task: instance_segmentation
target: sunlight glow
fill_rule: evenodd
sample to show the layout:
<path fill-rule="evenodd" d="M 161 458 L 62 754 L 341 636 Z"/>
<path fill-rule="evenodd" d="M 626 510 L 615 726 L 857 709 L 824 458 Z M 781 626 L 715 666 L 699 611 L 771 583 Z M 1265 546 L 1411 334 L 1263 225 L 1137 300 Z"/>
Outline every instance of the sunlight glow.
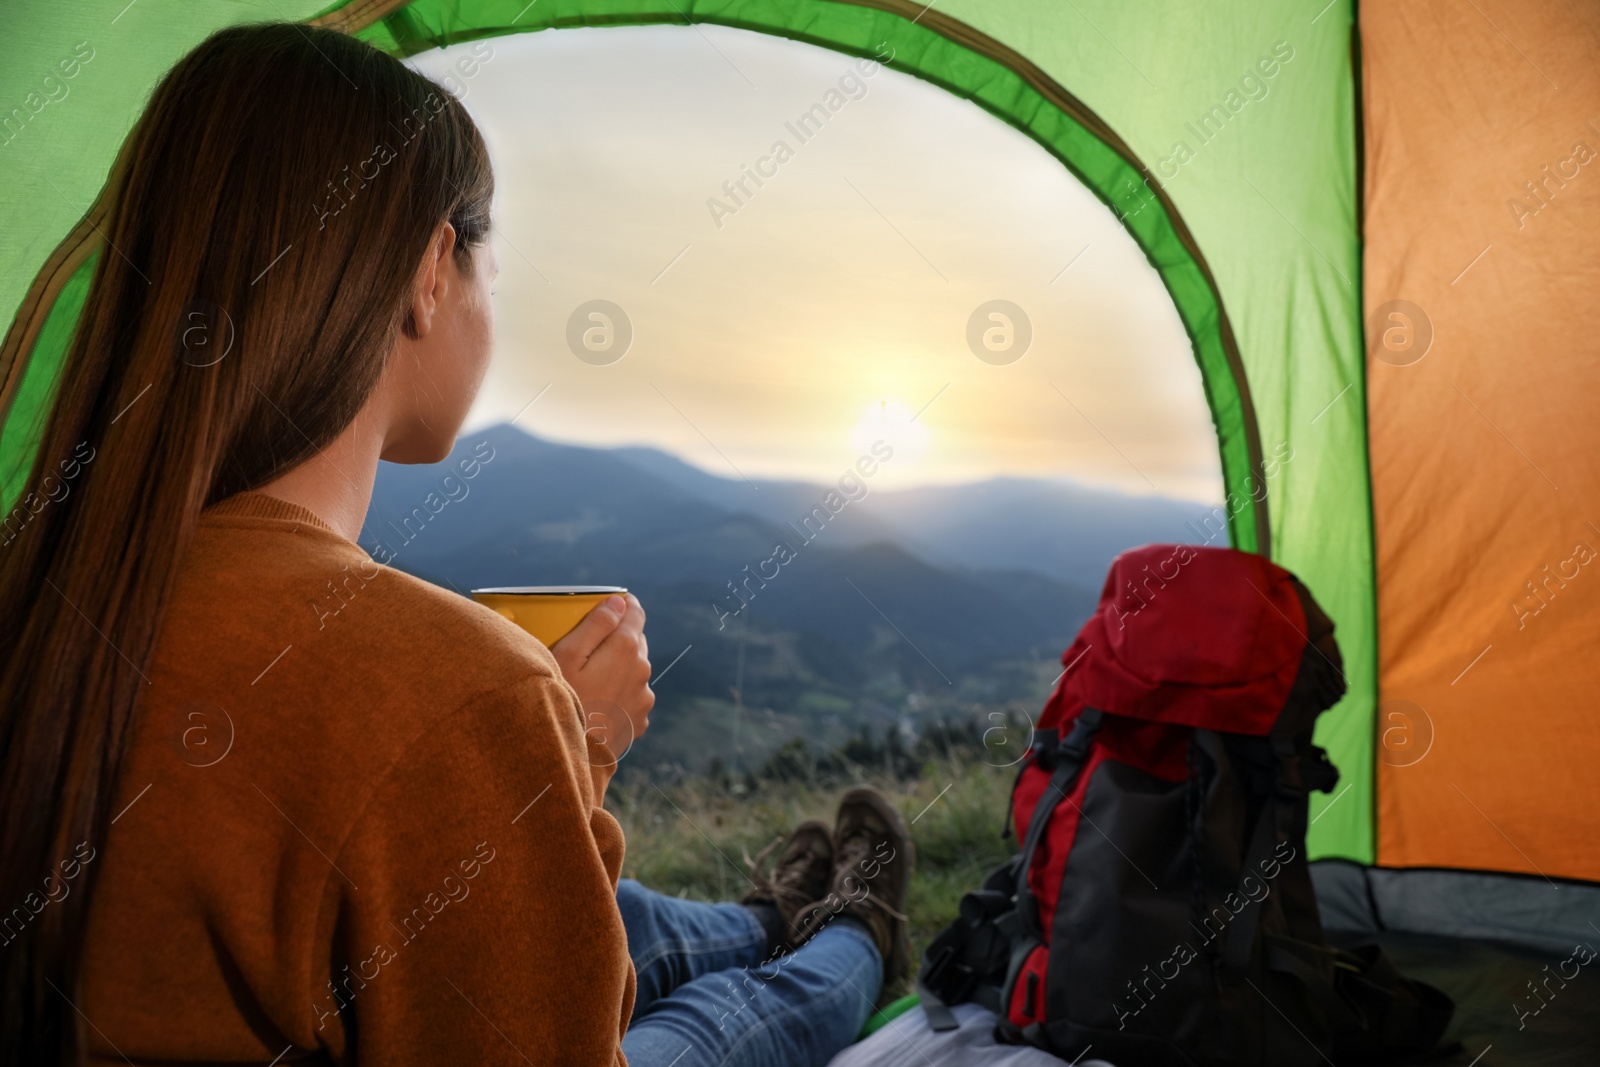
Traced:
<path fill-rule="evenodd" d="M 876 440 L 882 439 L 892 445 L 895 450 L 894 462 L 897 469 L 915 462 L 926 452 L 929 440 L 929 431 L 925 424 L 916 420 L 915 413 L 897 400 L 885 398 L 873 401 L 866 406 L 851 434 L 851 447 L 864 454 Z"/>
<path fill-rule="evenodd" d="M 724 26 L 572 28 L 494 40 L 492 61 L 479 57 L 467 100 L 495 159 L 495 252 L 500 264 L 495 353 L 466 430 L 509 419 L 543 439 L 600 448 L 644 446 L 662 449 L 724 479 L 828 481 L 877 437 L 900 438 L 876 485 L 906 489 L 1008 478 L 1062 479 L 1138 496 L 1155 494 L 1208 503 L 1222 498 L 1218 445 L 1192 345 L 1163 282 L 1121 221 L 1054 157 L 1021 132 L 936 85 L 888 68 L 864 80 L 870 94 L 831 117 L 824 131 L 801 142 L 785 127 L 857 60 L 812 45 Z M 998 362 L 972 339 L 973 318 L 998 299 L 1014 305 L 1028 325 L 1025 358 Z M 628 343 L 606 360 L 576 344 L 592 302 L 607 302 Z M 798 154 L 734 205 L 723 187 L 744 160 L 758 167 L 777 137 Z M 415 65 L 441 75 L 473 43 L 415 56 Z M 709 42 L 762 87 L 757 93 L 727 64 L 705 62 Z"/>

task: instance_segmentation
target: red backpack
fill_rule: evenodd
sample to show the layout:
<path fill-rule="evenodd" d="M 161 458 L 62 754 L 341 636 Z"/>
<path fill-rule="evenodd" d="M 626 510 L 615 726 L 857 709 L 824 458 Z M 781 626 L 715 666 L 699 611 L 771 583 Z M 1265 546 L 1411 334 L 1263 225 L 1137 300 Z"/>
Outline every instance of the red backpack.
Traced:
<path fill-rule="evenodd" d="M 1332 623 L 1294 575 L 1257 554 L 1185 545 L 1154 545 L 1128 551 L 1114 560 L 1096 612 L 1061 659 L 1065 668 L 1041 716 L 1015 786 L 1006 828 L 1021 840 L 1021 852 L 962 900 L 960 917 L 927 948 L 918 991 L 934 1030 L 955 1027 L 948 1005 L 976 999 L 997 1012 L 1000 1040 L 1038 1046 L 1072 1061 L 1090 1052 L 1120 1065 L 1390 1063 L 1434 1048 L 1454 1008 L 1442 992 L 1398 976 L 1376 946 L 1341 951 L 1325 943 L 1305 854 L 1308 790 L 1331 791 L 1339 775 L 1310 737 L 1316 720 L 1346 689 Z"/>

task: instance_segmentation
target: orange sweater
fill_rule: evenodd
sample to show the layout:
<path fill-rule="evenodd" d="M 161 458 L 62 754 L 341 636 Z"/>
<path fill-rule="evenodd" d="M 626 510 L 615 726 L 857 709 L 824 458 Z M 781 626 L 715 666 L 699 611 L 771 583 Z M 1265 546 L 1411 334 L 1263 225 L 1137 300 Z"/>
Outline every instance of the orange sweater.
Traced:
<path fill-rule="evenodd" d="M 609 775 L 604 750 L 587 743 L 576 698 L 545 646 L 487 608 L 376 563 L 307 510 L 255 492 L 228 499 L 204 513 L 161 633 L 122 773 L 91 910 L 80 1006 L 96 1063 L 286 1063 L 323 1048 L 338 1062 L 365 1065 L 624 1064 L 619 1045 L 632 1009 L 635 980 L 614 895 L 624 853 L 620 825 L 600 806 Z"/>

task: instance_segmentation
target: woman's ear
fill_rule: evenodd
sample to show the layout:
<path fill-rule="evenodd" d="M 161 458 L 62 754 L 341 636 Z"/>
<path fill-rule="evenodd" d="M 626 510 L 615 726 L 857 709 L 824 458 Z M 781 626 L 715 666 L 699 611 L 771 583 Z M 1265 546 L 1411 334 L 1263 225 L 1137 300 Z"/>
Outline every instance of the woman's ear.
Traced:
<path fill-rule="evenodd" d="M 409 321 L 413 338 L 421 338 L 430 332 L 434 319 L 447 294 L 450 282 L 448 271 L 442 269 L 445 259 L 452 254 L 456 235 L 452 225 L 446 220 L 436 230 L 424 255 L 411 302 Z"/>

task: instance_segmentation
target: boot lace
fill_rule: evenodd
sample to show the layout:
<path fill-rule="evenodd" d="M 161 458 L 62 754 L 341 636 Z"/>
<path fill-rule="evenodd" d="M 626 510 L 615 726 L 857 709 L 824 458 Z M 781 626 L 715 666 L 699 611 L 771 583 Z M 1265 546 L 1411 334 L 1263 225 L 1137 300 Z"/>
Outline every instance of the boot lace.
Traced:
<path fill-rule="evenodd" d="M 786 904 L 793 909 L 798 909 L 810 903 L 812 898 L 792 881 L 799 876 L 782 865 L 775 865 L 768 874 L 765 863 L 775 849 L 786 839 L 780 834 L 764 847 L 752 859 L 747 848 L 741 848 L 743 861 L 750 870 L 749 879 L 755 888 L 751 898 L 758 900 L 765 898 L 776 904 Z M 786 873 L 791 875 L 790 881 L 783 878 Z"/>

